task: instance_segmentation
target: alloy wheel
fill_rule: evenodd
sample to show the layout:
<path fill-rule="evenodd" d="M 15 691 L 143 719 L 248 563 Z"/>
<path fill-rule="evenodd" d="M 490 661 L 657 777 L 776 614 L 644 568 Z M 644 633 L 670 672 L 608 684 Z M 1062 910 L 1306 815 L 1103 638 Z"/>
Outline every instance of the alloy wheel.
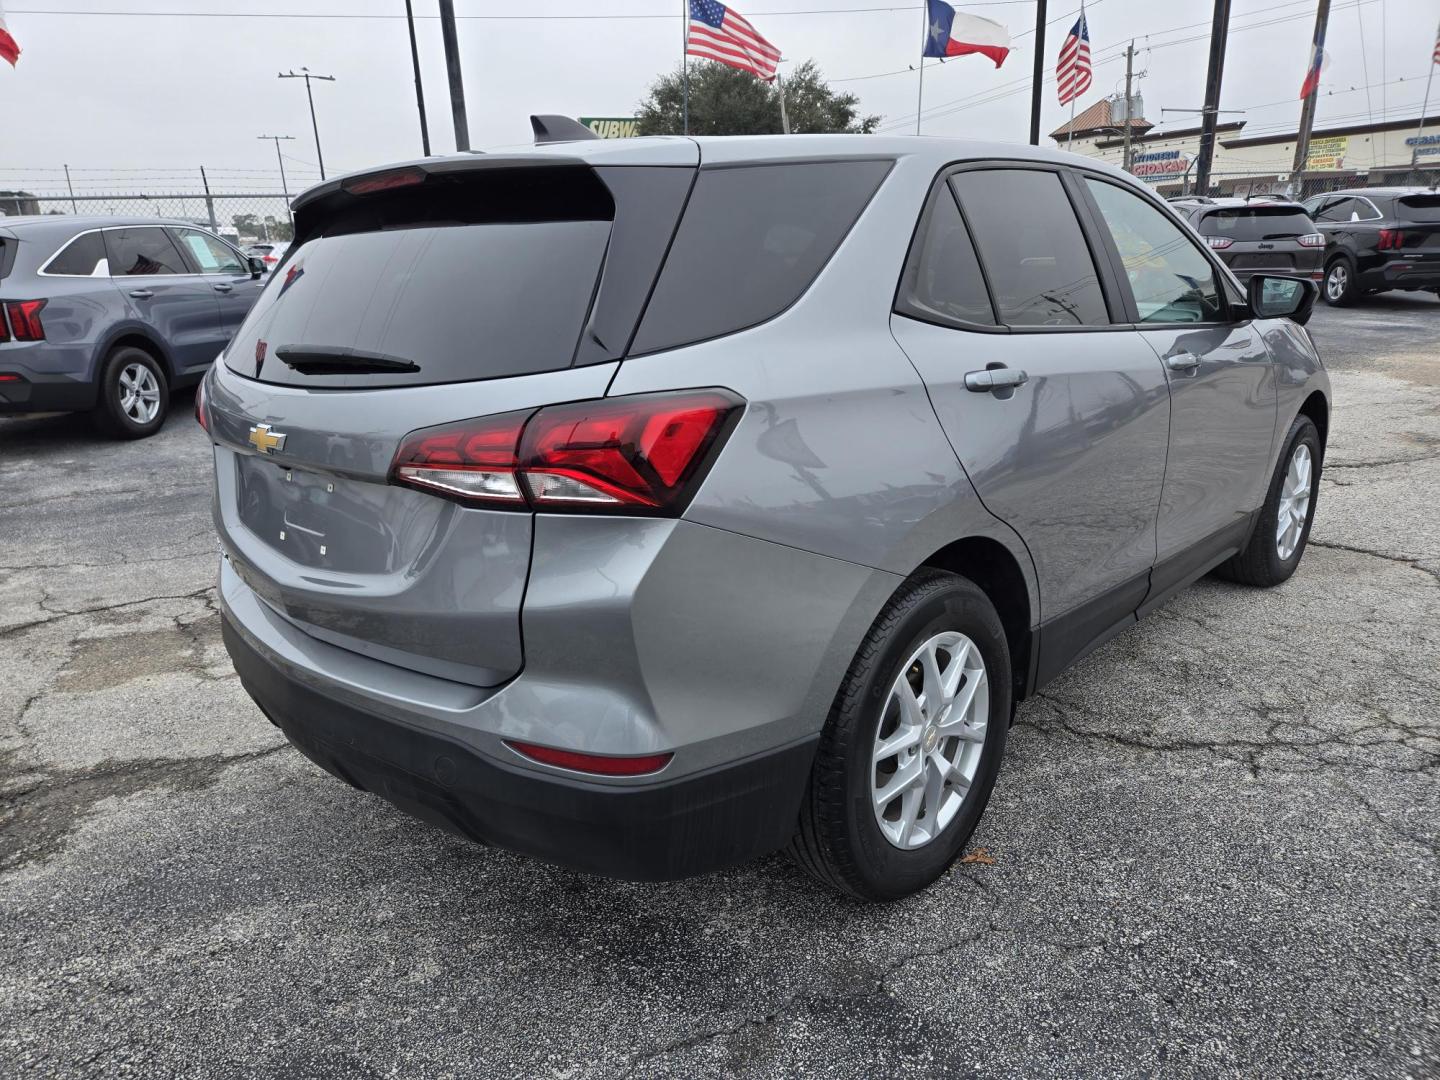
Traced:
<path fill-rule="evenodd" d="M 907 850 L 922 847 L 936 839 L 954 819 L 968 795 L 978 769 L 988 727 L 989 693 L 985 663 L 976 645 L 964 634 L 951 631 L 934 635 L 916 649 L 893 682 L 877 728 L 872 757 L 872 805 L 881 832 L 892 845 Z"/>
<path fill-rule="evenodd" d="M 1327 299 L 1333 302 L 1341 300 L 1344 296 L 1348 287 L 1348 267 L 1342 262 L 1338 262 L 1331 269 L 1326 279 L 1326 291 Z"/>
<path fill-rule="evenodd" d="M 142 425 L 152 422 L 160 410 L 160 387 L 155 375 L 145 364 L 136 362 L 126 365 L 121 371 L 119 377 L 120 403 L 121 409 L 132 421 Z"/>
<path fill-rule="evenodd" d="M 1276 530 L 1276 549 L 1280 560 L 1287 560 L 1293 556 L 1298 546 L 1308 515 L 1311 497 L 1312 454 L 1308 445 L 1300 442 L 1294 449 L 1281 487 Z"/>

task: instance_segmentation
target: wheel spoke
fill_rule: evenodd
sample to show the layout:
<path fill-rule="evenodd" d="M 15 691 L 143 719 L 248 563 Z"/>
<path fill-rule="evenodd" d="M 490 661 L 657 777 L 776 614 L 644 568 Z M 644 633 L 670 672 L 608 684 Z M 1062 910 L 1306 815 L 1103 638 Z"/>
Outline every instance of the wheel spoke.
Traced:
<path fill-rule="evenodd" d="M 985 686 L 987 677 L 985 670 L 981 668 L 967 673 L 968 679 L 958 694 L 945 723 L 939 726 L 943 732 L 950 734 L 952 727 L 969 725 L 971 718 L 969 714 L 975 702 L 975 698 L 980 689 Z"/>
<path fill-rule="evenodd" d="M 924 763 L 921 757 L 917 756 L 906 762 L 901 764 L 900 768 L 890 777 L 884 787 L 874 792 L 874 802 L 877 810 L 883 810 L 900 794 L 918 786 L 924 777 Z"/>
<path fill-rule="evenodd" d="M 872 762 L 877 764 L 894 756 L 904 750 L 917 744 L 920 740 L 922 728 L 918 725 L 903 725 L 886 740 L 877 744 Z"/>
<path fill-rule="evenodd" d="M 935 717 L 948 698 L 944 688 L 944 682 L 939 669 L 935 646 L 933 644 L 925 650 L 920 659 L 923 674 L 924 710 L 927 719 Z"/>
<path fill-rule="evenodd" d="M 901 801 L 898 842 L 901 847 L 909 846 L 911 838 L 923 798 L 923 791 L 921 787 L 916 786 L 906 791 Z"/>

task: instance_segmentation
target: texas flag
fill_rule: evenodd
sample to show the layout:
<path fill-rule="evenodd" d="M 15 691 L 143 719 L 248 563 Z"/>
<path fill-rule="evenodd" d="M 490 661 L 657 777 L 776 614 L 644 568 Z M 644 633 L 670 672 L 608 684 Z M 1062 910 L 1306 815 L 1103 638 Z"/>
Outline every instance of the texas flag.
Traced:
<path fill-rule="evenodd" d="M 15 66 L 21 51 L 18 45 L 7 29 L 2 6 L 0 6 L 0 58 L 10 63 L 13 68 Z"/>
<path fill-rule="evenodd" d="M 1005 26 L 986 18 L 957 12 L 955 8 L 941 0 L 927 0 L 928 18 L 923 57 L 950 57 L 979 53 L 993 60 L 997 68 L 1002 65 L 1010 49 L 1010 34 Z"/>
<path fill-rule="evenodd" d="M 1316 37 L 1312 45 L 1311 61 L 1299 95 L 1301 101 L 1317 91 L 1322 72 L 1328 65 L 1329 58 L 1324 49 L 1324 26 L 1317 28 Z"/>

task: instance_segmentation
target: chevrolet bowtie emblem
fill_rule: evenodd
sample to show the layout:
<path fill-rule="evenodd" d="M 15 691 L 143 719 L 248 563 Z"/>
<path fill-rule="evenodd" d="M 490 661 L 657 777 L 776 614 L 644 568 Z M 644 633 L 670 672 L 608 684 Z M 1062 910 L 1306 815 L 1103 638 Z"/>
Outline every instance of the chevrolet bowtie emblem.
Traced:
<path fill-rule="evenodd" d="M 273 431 L 267 423 L 250 427 L 248 440 L 250 444 L 262 453 L 270 453 L 283 449 L 286 439 L 286 434 Z"/>

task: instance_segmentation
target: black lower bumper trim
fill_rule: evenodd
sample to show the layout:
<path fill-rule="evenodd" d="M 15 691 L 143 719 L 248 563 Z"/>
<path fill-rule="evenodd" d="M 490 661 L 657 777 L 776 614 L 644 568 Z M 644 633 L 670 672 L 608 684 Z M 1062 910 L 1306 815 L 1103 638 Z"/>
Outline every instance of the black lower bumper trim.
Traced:
<path fill-rule="evenodd" d="M 97 393 L 95 385 L 71 380 L 32 380 L 23 377 L 16 381 L 0 381 L 0 414 L 43 412 L 81 411 L 92 409 L 96 405 Z M 0 371 L 4 371 L 4 365 L 0 362 Z"/>
<path fill-rule="evenodd" d="M 602 785 L 505 766 L 452 739 L 418 730 L 331 699 L 288 677 L 252 647 L 226 616 L 222 621 L 222 636 L 246 691 L 295 746 L 312 761 L 356 787 L 378 794 L 408 813 L 469 838 L 584 871 L 633 880 L 674 880 L 738 864 L 783 847 L 793 832 L 817 742 L 812 739 L 701 774 L 642 786 Z"/>

